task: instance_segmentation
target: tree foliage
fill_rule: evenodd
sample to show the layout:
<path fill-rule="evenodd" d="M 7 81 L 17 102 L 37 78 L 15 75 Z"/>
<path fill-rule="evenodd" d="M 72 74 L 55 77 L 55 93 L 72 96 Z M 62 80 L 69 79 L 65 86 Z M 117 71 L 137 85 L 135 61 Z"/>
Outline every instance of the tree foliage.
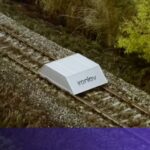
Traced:
<path fill-rule="evenodd" d="M 148 61 L 149 63 L 150 61 L 150 0 L 136 0 L 135 3 L 137 12 L 135 16 L 130 20 L 126 20 L 122 27 L 121 28 L 122 35 L 119 37 L 118 44 L 119 47 L 122 47 L 126 49 L 126 53 L 136 53 L 141 57 L 142 57 Z"/>

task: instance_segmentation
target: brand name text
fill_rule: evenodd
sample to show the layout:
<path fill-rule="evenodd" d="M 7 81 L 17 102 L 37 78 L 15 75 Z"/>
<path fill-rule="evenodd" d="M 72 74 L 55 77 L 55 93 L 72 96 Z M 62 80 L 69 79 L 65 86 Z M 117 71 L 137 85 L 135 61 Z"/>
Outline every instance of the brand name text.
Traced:
<path fill-rule="evenodd" d="M 84 79 L 77 82 L 78 84 L 78 85 L 82 86 L 80 85 L 84 85 L 88 83 L 96 80 L 96 76 L 90 76 L 92 77 L 87 77 Z"/>

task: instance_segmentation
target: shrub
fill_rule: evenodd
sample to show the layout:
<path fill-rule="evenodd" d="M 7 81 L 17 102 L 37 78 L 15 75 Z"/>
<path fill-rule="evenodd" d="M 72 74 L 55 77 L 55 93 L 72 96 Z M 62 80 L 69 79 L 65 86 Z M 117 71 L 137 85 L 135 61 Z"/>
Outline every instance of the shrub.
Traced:
<path fill-rule="evenodd" d="M 149 63 L 150 61 L 150 6 L 150 0 L 135 0 L 137 13 L 132 19 L 133 20 L 126 20 L 121 29 L 122 33 L 120 37 L 119 36 L 118 45 L 120 47 L 122 47 L 126 49 L 126 53 L 136 53 L 141 57 L 142 57 L 148 61 Z"/>
<path fill-rule="evenodd" d="M 67 26 L 71 30 L 73 30 L 78 27 L 82 24 L 83 24 L 82 20 L 83 16 L 83 14 L 82 10 L 85 5 L 87 0 L 55 0 L 37 0 L 36 3 L 37 3 L 42 7 L 44 11 L 46 11 L 49 16 L 50 16 L 53 21 L 56 21 L 63 25 Z"/>
<path fill-rule="evenodd" d="M 65 26 L 72 32 L 78 30 L 85 34 L 86 36 L 91 37 L 90 35 L 94 35 L 94 39 L 92 36 L 92 39 L 99 41 L 99 43 L 104 45 L 106 46 L 113 47 L 114 44 L 119 30 L 118 29 L 123 18 L 128 18 L 132 13 L 133 8 L 132 1 L 133 0 L 129 0 L 123 1 L 125 0 L 36 0 L 36 1 L 51 18 L 49 19 L 54 22 Z"/>
<path fill-rule="evenodd" d="M 97 39 L 107 46 L 111 47 L 114 46 L 114 45 L 116 41 L 116 37 L 118 33 L 119 30 L 118 29 L 123 19 L 123 18 L 127 18 L 133 14 L 133 4 L 131 0 L 125 0 L 127 1 L 121 0 L 91 0 L 92 2 L 92 9 L 89 11 L 89 15 L 86 16 L 85 19 L 86 24 L 90 29 L 95 31 L 97 34 Z"/>

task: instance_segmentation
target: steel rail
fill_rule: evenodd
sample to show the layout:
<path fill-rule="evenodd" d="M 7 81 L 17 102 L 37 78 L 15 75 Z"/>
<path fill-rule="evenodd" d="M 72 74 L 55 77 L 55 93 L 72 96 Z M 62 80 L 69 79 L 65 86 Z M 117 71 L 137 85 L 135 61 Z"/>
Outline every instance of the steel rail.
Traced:
<path fill-rule="evenodd" d="M 116 92 L 112 90 L 105 86 L 101 87 L 106 91 L 112 95 L 116 97 L 120 100 L 128 104 L 128 105 L 132 105 L 131 106 L 136 108 L 136 109 L 149 116 L 150 116 L 150 115 L 149 111 L 145 110 L 138 105 L 132 102 L 126 98 L 117 94 Z"/>
<path fill-rule="evenodd" d="M 73 95 L 68 92 L 65 92 L 75 99 L 81 102 L 87 106 L 92 110 L 94 111 L 98 114 L 102 116 L 110 121 L 114 124 L 118 126 L 119 127 L 125 127 L 119 123 L 119 122 L 112 118 L 108 115 L 100 110 L 96 107 L 91 104 L 85 100 L 79 97 Z M 35 71 L 31 69 L 29 68 L 31 67 L 28 67 L 13 57 L 6 53 L 1 54 L 4 56 L 2 57 L 6 57 L 8 58 L 12 61 L 16 63 L 18 65 L 22 67 L 38 77 L 43 80 L 47 82 L 48 81 L 39 75 L 41 74 L 39 74 Z"/>
<path fill-rule="evenodd" d="M 21 42 L 22 43 L 31 48 L 34 50 L 35 50 L 40 53 L 44 56 L 45 56 L 51 59 L 51 60 L 55 60 L 56 59 L 49 54 L 49 53 L 42 51 L 37 48 L 36 48 L 32 45 L 25 41 L 15 33 L 11 31 L 5 27 L 0 25 L 0 29 L 10 35 L 14 38 Z M 146 110 L 143 108 L 142 108 L 138 105 L 132 102 L 126 98 L 122 97 L 119 95 L 114 91 L 105 86 L 101 88 L 103 88 L 103 89 L 112 95 L 116 97 L 117 97 L 117 99 L 122 101 L 133 107 L 134 107 L 141 112 L 149 116 L 150 116 L 150 113 Z M 82 102 L 81 99 L 81 97 L 77 96 L 75 97 Z M 93 108 L 95 109 L 96 112 L 97 110 L 97 108 Z M 101 111 L 100 111 L 101 113 L 103 112 Z M 94 107 L 93 105 L 92 107 Z"/>
<path fill-rule="evenodd" d="M 92 105 L 92 104 L 77 96 L 72 95 L 70 93 L 66 92 L 66 93 L 70 94 L 70 96 L 71 96 L 77 100 L 81 102 L 97 113 L 110 121 L 119 127 L 125 127 L 125 126 L 119 123 L 119 122 L 112 118 L 104 112 L 98 108 Z M 110 89 L 106 87 L 102 87 L 103 89 L 112 95 L 125 102 L 139 110 L 147 115 L 149 115 L 149 112 L 148 112 L 136 104 L 132 103 L 133 102 L 126 100 L 128 99 L 123 98 L 119 95 Z M 2 53 L 3 57 L 6 57 L 17 64 L 30 72 L 43 80 L 45 80 L 47 83 L 47 80 L 43 78 L 35 71 L 31 69 L 25 65 L 8 54 L 4 53 L 6 54 Z M 27 46 L 37 51 L 43 55 L 52 59 L 54 60 L 56 59 L 51 57 L 53 56 L 49 56 L 51 55 L 45 52 L 43 52 L 36 48 L 31 45 L 20 38 L 19 39 L 17 35 L 14 36 L 14 33 L 11 32 L 11 34 L 8 30 L 6 31 L 5 29 L 5 32 L 9 34 L 13 37 L 17 39 L 19 41 L 23 43 Z M 146 140 L 142 137 L 141 136 L 136 134 L 137 133 L 132 133 L 132 132 L 125 128 L 125 130 L 126 130 L 134 135 L 143 141 L 149 144 L 150 144 L 150 142 Z M 3 30 L 1 26 L 0 24 L 0 29 Z"/>

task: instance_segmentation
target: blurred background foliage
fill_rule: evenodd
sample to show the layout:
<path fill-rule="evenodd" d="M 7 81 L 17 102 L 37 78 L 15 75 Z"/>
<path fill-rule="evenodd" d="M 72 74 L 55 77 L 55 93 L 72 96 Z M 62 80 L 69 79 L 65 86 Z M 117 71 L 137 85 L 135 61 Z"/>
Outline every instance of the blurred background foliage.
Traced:
<path fill-rule="evenodd" d="M 117 37 L 119 27 L 123 19 L 129 19 L 132 14 L 133 16 L 134 12 L 134 3 L 130 0 L 125 0 L 127 1 L 121 0 L 70 0 L 36 0 L 36 4 L 40 6 L 43 10 L 45 12 L 50 16 L 51 22 L 53 19 L 53 21 L 61 24 L 68 27 L 70 30 L 75 31 L 81 31 L 88 37 L 94 40 L 96 40 L 100 42 L 100 44 L 105 45 L 103 46 L 113 47 L 116 41 L 116 35 Z"/>
<path fill-rule="evenodd" d="M 121 32 L 122 32 L 121 36 L 119 37 L 118 44 L 119 47 L 123 47 L 125 48 L 127 53 L 138 53 L 140 57 L 142 57 L 148 61 L 149 63 L 150 61 L 150 0 L 137 0 L 135 1 L 136 9 L 136 15 L 131 18 L 133 19 L 129 20 L 125 20 L 121 28 Z"/>
<path fill-rule="evenodd" d="M 68 28 L 72 32 L 79 32 L 83 34 L 90 39 L 98 41 L 102 46 L 109 47 L 113 48 L 114 47 L 124 48 L 126 53 L 137 53 L 141 57 L 150 62 L 150 7 L 150 0 L 92 0 L 17 0 L 31 3 L 39 6 L 41 11 L 48 17 L 50 21 L 58 25 L 62 25 Z"/>

